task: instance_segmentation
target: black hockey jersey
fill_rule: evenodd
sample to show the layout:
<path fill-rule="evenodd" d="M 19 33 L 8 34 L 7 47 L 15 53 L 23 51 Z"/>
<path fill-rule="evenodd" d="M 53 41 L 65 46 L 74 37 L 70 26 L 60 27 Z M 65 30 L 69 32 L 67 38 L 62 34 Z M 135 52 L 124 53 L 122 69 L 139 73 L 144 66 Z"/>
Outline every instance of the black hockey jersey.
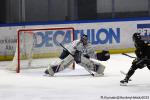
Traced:
<path fill-rule="evenodd" d="M 148 38 L 144 37 L 145 36 L 138 35 L 138 37 L 136 37 L 134 36 L 136 33 L 133 35 L 133 37 L 135 48 L 136 48 L 135 53 L 138 58 L 146 58 L 150 59 L 150 40 L 149 42 Z M 136 39 L 135 40 L 135 38 L 136 38 Z"/>

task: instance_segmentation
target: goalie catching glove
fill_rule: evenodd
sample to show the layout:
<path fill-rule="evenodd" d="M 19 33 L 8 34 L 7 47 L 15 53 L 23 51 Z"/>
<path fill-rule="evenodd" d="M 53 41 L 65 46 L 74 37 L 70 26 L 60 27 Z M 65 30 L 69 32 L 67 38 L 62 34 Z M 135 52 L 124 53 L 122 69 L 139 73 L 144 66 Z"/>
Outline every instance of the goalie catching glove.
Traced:
<path fill-rule="evenodd" d="M 101 61 L 108 61 L 106 60 L 110 59 L 110 55 L 109 51 L 105 50 L 104 49 L 101 53 L 97 53 L 97 59 Z"/>

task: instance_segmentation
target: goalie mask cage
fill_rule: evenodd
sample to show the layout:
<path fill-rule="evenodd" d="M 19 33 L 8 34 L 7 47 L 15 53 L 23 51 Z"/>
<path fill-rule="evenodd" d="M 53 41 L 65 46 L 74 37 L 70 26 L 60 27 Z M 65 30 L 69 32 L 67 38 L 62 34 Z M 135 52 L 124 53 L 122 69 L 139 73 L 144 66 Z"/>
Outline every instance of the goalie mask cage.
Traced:
<path fill-rule="evenodd" d="M 57 41 L 63 43 L 63 44 L 68 43 L 69 43 L 74 40 L 74 28 L 70 27 L 66 27 L 64 28 L 52 28 L 28 29 L 22 29 L 18 30 L 17 35 L 17 40 L 16 51 L 12 62 L 11 67 L 14 71 L 15 69 L 17 73 L 20 73 L 20 69 L 27 68 L 36 68 L 40 67 L 40 68 L 44 65 L 32 66 L 33 58 L 35 59 L 38 58 L 46 58 L 55 57 L 59 57 L 60 53 L 61 53 L 62 49 L 59 45 L 58 47 Z M 24 61 L 23 65 L 21 64 L 22 62 L 20 61 Z"/>

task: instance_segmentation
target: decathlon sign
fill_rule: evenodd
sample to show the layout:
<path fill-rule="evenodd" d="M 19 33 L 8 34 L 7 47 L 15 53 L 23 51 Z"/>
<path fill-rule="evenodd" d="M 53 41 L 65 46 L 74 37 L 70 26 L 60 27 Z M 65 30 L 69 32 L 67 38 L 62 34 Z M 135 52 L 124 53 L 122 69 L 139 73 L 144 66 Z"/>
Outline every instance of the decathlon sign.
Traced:
<path fill-rule="evenodd" d="M 69 30 L 48 30 L 50 31 L 45 31 L 35 32 L 35 35 L 37 40 L 36 41 L 38 42 L 35 43 L 35 47 L 39 48 L 40 47 L 51 47 L 58 46 L 58 42 L 61 42 L 62 44 L 69 43 L 74 39 L 72 39 L 73 37 L 72 38 L 73 34 L 72 36 L 73 31 Z"/>
<path fill-rule="evenodd" d="M 98 44 L 112 44 L 112 42 L 119 43 L 120 43 L 120 28 L 106 28 L 108 29 L 104 28 L 99 28 L 101 29 L 89 29 L 83 30 L 85 29 L 79 30 L 75 30 L 75 38 L 77 38 L 78 34 L 82 35 L 83 34 L 87 34 L 88 36 L 89 41 L 93 44 L 95 45 Z"/>
<path fill-rule="evenodd" d="M 72 37 L 73 33 L 71 30 L 57 30 L 59 31 L 54 30 L 46 31 L 36 32 L 35 34 L 38 40 L 37 41 L 35 44 L 35 47 L 39 48 L 40 47 L 51 47 L 58 46 L 58 45 L 57 41 L 61 42 L 63 44 L 70 43 L 73 39 L 73 36 L 74 38 L 75 39 L 79 39 L 81 35 L 86 34 L 88 35 L 88 39 L 91 43 L 95 45 L 98 44 L 112 44 L 113 42 L 118 43 L 120 43 L 120 28 L 109 28 L 107 29 L 103 28 L 99 28 L 101 29 L 86 29 L 74 30 L 74 37 L 73 35 Z"/>

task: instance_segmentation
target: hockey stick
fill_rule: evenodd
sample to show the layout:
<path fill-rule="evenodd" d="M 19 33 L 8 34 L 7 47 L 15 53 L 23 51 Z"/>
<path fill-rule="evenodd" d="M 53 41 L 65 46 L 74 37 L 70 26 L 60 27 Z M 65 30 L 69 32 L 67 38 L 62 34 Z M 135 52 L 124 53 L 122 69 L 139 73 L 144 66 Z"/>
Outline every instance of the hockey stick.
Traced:
<path fill-rule="evenodd" d="M 60 43 L 57 41 L 58 44 L 66 51 L 71 55 L 74 57 L 74 55 L 66 48 Z M 87 70 L 90 74 L 90 75 L 95 76 L 89 69 L 84 67 L 86 71 Z M 59 69 L 59 68 L 58 67 L 58 69 Z"/>
<path fill-rule="evenodd" d="M 140 63 L 145 60 L 150 61 L 150 59 L 145 58 L 141 58 L 143 59 L 140 59 L 136 65 Z M 132 58 L 136 58 L 138 57 L 134 57 L 129 55 L 125 53 L 123 53 L 121 54 L 129 57 Z"/>
<path fill-rule="evenodd" d="M 132 58 L 137 58 L 132 56 L 131 56 L 125 53 L 123 53 L 121 54 L 129 57 Z"/>
<path fill-rule="evenodd" d="M 71 52 L 62 45 L 62 44 L 57 41 L 58 44 L 66 51 L 71 55 L 74 56 L 72 53 L 69 53 Z"/>

